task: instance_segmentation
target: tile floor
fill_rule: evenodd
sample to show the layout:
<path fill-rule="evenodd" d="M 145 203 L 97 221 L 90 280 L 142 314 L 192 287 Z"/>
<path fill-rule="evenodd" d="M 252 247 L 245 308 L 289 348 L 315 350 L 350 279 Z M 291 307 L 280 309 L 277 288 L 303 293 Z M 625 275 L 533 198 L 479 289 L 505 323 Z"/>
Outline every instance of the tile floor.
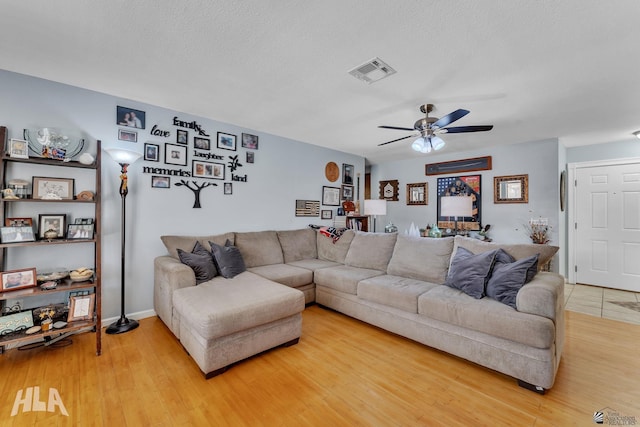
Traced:
<path fill-rule="evenodd" d="M 565 283 L 565 306 L 566 310 L 587 314 L 640 325 L 640 293 L 598 287 L 589 285 L 573 284 Z"/>

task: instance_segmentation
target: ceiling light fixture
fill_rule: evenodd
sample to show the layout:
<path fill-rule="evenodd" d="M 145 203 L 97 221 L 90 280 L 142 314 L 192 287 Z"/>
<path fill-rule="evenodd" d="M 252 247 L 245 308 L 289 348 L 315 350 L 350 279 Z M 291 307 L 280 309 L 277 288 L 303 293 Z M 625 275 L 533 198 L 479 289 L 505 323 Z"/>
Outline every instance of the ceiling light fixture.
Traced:
<path fill-rule="evenodd" d="M 437 151 L 441 149 L 446 145 L 445 141 L 441 138 L 436 136 L 430 135 L 432 136 L 421 136 L 414 140 L 411 146 L 413 150 L 421 153 L 426 154 L 432 151 L 432 150 Z"/>
<path fill-rule="evenodd" d="M 633 135 L 640 139 L 640 130 L 632 133 L 634 134 Z"/>

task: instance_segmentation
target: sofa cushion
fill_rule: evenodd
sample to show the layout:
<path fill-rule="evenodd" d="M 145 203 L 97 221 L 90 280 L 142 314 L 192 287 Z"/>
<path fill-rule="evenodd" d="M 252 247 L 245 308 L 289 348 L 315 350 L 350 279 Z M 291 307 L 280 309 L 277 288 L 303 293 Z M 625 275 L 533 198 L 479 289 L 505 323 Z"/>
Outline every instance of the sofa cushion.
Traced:
<path fill-rule="evenodd" d="M 277 236 L 280 243 L 285 263 L 307 259 L 313 259 L 317 258 L 317 250 L 316 231 L 310 228 L 294 230 L 277 231 Z"/>
<path fill-rule="evenodd" d="M 494 264 L 497 250 L 482 253 L 475 255 L 470 251 L 460 246 L 454 255 L 445 284 L 450 287 L 461 290 L 468 295 L 478 299 L 482 298 L 485 294 L 485 288 Z"/>
<path fill-rule="evenodd" d="M 313 271 L 324 268 L 338 266 L 343 265 L 336 262 L 319 259 L 306 259 L 304 260 L 294 261 L 286 264 L 307 269 Z"/>
<path fill-rule="evenodd" d="M 500 248 L 497 256 L 492 273 L 487 283 L 486 292 L 487 296 L 510 306 L 516 309 L 516 297 L 519 290 L 527 283 L 531 281 L 537 272 L 538 258 L 538 254 L 516 261 L 509 255 Z"/>
<path fill-rule="evenodd" d="M 362 280 L 372 277 L 382 275 L 382 271 L 370 269 L 366 269 L 343 265 L 342 266 L 321 269 L 314 271 L 314 280 L 317 286 L 323 286 L 345 293 L 356 295 L 358 283 Z"/>
<path fill-rule="evenodd" d="M 555 327 L 554 322 L 547 318 L 541 316 L 519 312 L 508 306 L 489 298 L 475 299 L 458 290 L 445 286 L 438 286 L 418 296 L 418 313 L 443 322 L 459 326 L 516 342 L 542 349 L 550 348 L 554 344 L 555 334 Z"/>
<path fill-rule="evenodd" d="M 313 271 L 299 267 L 286 264 L 273 264 L 269 265 L 249 268 L 248 270 L 261 276 L 287 286 L 296 288 L 305 285 L 313 283 Z"/>
<path fill-rule="evenodd" d="M 265 265 L 278 264 L 282 264 L 284 260 L 281 246 L 275 231 L 261 231 L 257 232 L 244 232 L 235 234 L 235 246 L 239 249 L 242 254 L 245 264 L 248 268 Z"/>
<path fill-rule="evenodd" d="M 357 296 L 361 299 L 393 307 L 412 313 L 417 313 L 418 305 L 418 296 L 434 287 L 439 286 L 433 283 L 429 283 L 419 280 L 390 275 L 382 275 L 360 281 L 357 287 Z"/>
<path fill-rule="evenodd" d="M 213 258 L 219 273 L 225 278 L 232 278 L 246 270 L 242 255 L 236 246 L 231 245 L 229 240 L 227 240 L 224 246 L 219 245 L 213 242 L 209 242 L 212 249 Z"/>
<path fill-rule="evenodd" d="M 368 269 L 375 269 L 387 272 L 387 267 L 395 246 L 397 237 L 397 233 L 370 233 L 357 231 L 350 246 L 345 259 L 345 264 L 350 266 Z"/>
<path fill-rule="evenodd" d="M 440 284 L 445 281 L 453 247 L 453 237 L 435 239 L 409 236 L 405 235 L 398 235 L 391 259 L 388 264 L 387 273 L 392 275 L 416 279 Z"/>
<path fill-rule="evenodd" d="M 474 238 L 460 236 L 456 236 L 454 240 L 454 254 L 458 247 L 463 247 L 476 254 L 487 251 L 494 250 L 501 248 L 517 260 L 539 254 L 538 263 L 538 270 L 547 264 L 559 249 L 560 247 L 543 244 L 503 244 L 492 242 L 484 242 Z"/>
<path fill-rule="evenodd" d="M 317 249 L 318 253 L 318 258 L 324 260 L 331 261 L 343 264 L 351 243 L 355 235 L 354 230 L 346 230 L 343 234 L 335 243 L 330 237 L 325 236 L 319 232 L 316 232 Z"/>
<path fill-rule="evenodd" d="M 196 242 L 192 252 L 186 252 L 179 248 L 177 248 L 177 252 L 182 263 L 192 268 L 195 274 L 196 281 L 196 285 L 209 280 L 217 276 L 218 272 L 214 263 L 212 253 L 207 250 L 198 242 Z"/>
<path fill-rule="evenodd" d="M 209 248 L 208 242 L 212 241 L 220 245 L 224 245 L 227 239 L 234 245 L 234 233 L 226 233 L 221 235 L 199 236 L 183 236 L 169 235 L 161 236 L 161 239 L 167 250 L 170 256 L 174 257 L 175 259 L 179 259 L 177 249 L 179 248 L 187 252 L 191 251 L 197 241 L 206 249 Z"/>

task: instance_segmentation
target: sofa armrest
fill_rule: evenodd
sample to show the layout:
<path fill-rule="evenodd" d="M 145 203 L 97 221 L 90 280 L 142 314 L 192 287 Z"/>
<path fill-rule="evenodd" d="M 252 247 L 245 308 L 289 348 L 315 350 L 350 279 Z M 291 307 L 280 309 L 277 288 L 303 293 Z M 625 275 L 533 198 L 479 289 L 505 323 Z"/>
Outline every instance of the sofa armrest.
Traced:
<path fill-rule="evenodd" d="M 539 272 L 532 281 L 523 286 L 519 291 L 516 298 L 516 306 L 518 311 L 541 316 L 548 318 L 556 322 L 559 315 L 559 311 L 563 310 L 564 300 L 564 277 L 558 274 L 549 272 Z"/>
<path fill-rule="evenodd" d="M 154 259 L 154 308 L 156 313 L 173 332 L 178 336 L 173 324 L 173 292 L 178 289 L 196 285 L 196 280 L 194 271 L 188 266 L 183 264 L 178 260 L 170 256 L 159 256 Z"/>

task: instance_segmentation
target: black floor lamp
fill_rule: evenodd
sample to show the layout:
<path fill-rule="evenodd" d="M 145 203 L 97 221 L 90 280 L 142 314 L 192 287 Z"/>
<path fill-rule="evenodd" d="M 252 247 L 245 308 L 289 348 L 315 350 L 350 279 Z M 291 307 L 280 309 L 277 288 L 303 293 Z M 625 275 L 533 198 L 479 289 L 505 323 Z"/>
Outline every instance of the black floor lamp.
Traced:
<path fill-rule="evenodd" d="M 122 212 L 121 213 L 121 314 L 120 318 L 106 329 L 106 334 L 117 334 L 127 332 L 138 327 L 139 323 L 135 320 L 128 319 L 125 314 L 125 259 L 126 213 L 126 197 L 128 193 L 127 180 L 127 170 L 128 166 L 138 160 L 142 155 L 132 151 L 114 148 L 104 149 L 110 156 L 115 161 L 121 166 L 120 183 L 119 193 L 121 197 Z"/>

